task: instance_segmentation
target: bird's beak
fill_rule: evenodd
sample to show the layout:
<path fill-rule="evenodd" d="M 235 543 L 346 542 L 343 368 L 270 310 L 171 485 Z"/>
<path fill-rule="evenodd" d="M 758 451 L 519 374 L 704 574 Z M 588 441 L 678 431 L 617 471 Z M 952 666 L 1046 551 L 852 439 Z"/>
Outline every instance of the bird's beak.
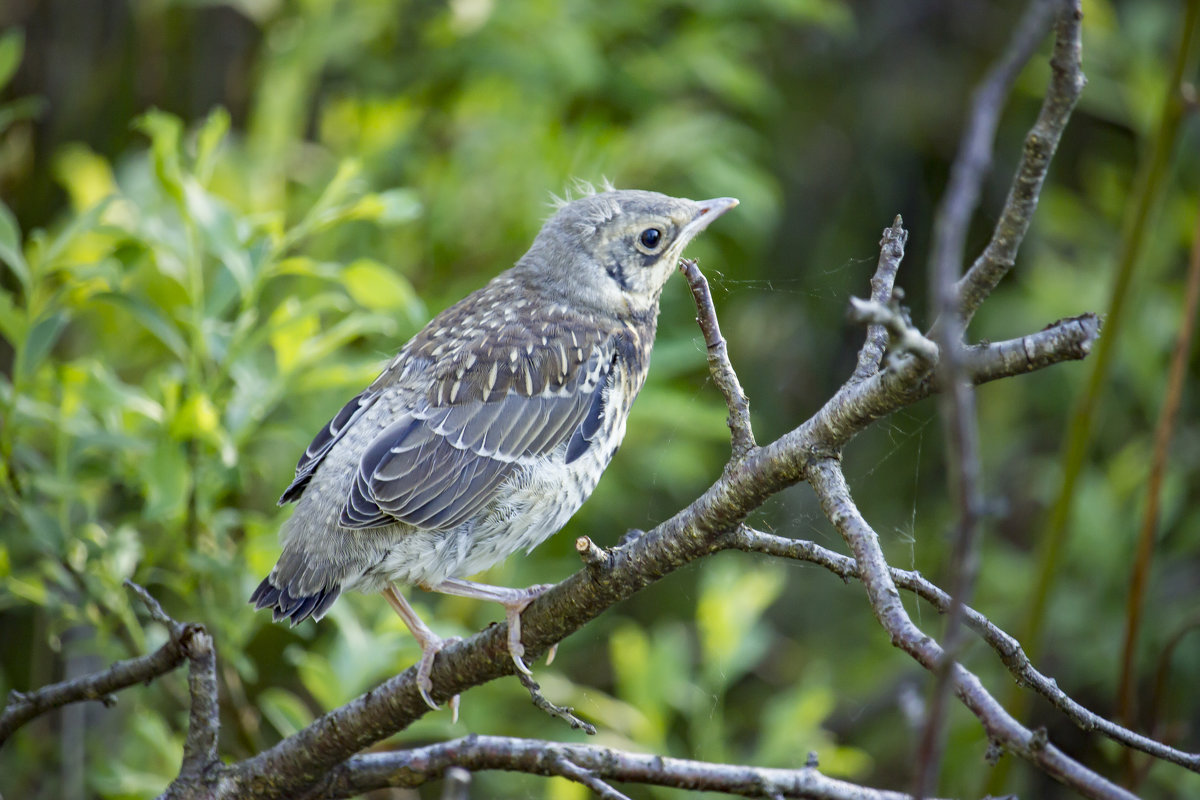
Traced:
<path fill-rule="evenodd" d="M 681 238 L 685 241 L 689 240 L 705 228 L 713 221 L 725 212 L 739 204 L 737 198 L 727 197 L 721 197 L 698 202 L 699 207 L 695 217 L 685 225 L 681 232 Z"/>

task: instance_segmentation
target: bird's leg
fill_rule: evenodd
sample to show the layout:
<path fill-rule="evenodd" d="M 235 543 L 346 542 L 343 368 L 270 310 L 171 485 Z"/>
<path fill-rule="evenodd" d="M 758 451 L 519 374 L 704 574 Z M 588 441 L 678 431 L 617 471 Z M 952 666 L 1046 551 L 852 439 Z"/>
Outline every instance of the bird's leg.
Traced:
<path fill-rule="evenodd" d="M 435 585 L 423 588 L 442 593 L 497 602 L 505 607 L 508 626 L 508 644 L 511 656 L 517 669 L 526 675 L 533 674 L 523 660 L 524 647 L 521 641 L 520 614 L 529 604 L 553 585 L 549 584 L 537 585 L 522 589 L 495 586 L 461 579 L 449 578 Z"/>
<path fill-rule="evenodd" d="M 415 611 L 394 586 L 389 586 L 383 590 L 384 596 L 408 628 L 421 647 L 422 655 L 418 663 L 417 682 L 419 693 L 428 706 L 434 710 L 439 710 L 439 706 L 432 700 L 429 693 L 433 689 L 430 674 L 435 656 L 444 647 L 457 639 L 443 639 L 433 632 L 420 618 Z M 460 696 L 456 695 L 450 701 L 453 721 L 457 721 Z"/>

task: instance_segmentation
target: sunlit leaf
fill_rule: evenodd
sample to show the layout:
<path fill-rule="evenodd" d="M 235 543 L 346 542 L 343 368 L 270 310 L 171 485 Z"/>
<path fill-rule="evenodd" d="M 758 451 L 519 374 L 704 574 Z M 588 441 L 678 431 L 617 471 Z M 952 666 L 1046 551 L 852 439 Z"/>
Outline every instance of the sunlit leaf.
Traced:
<path fill-rule="evenodd" d="M 197 393 L 191 395 L 172 419 L 170 426 L 171 435 L 182 440 L 194 438 L 210 439 L 219 431 L 220 417 L 212 400 L 206 393 Z"/>
<path fill-rule="evenodd" d="M 696 610 L 706 677 L 721 686 L 730 685 L 761 657 L 768 643 L 767 632 L 759 622 L 762 613 L 778 596 L 784 585 L 784 572 L 777 566 L 747 566 L 731 559 L 718 559 L 707 564 L 701 580 L 701 591 Z"/>
<path fill-rule="evenodd" d="M 78 212 L 93 207 L 103 199 L 116 192 L 116 182 L 110 166 L 106 160 L 81 143 L 73 143 L 63 147 L 54 158 L 52 168 L 57 180 L 67 191 L 71 199 L 72 207 Z"/>
<path fill-rule="evenodd" d="M 151 141 L 155 174 L 161 187 L 175 202 L 181 209 L 185 204 L 183 181 L 183 172 L 179 155 L 180 140 L 182 132 L 182 122 L 175 116 L 155 109 L 144 114 L 135 121 L 135 127 L 149 136 Z"/>
<path fill-rule="evenodd" d="M 90 233 L 94 233 L 103 215 L 114 200 L 114 196 L 110 195 L 102 198 L 86 210 L 76 216 L 56 235 L 50 239 L 42 255 L 41 262 L 45 270 L 49 270 L 62 268 L 62 260 L 71 254 L 72 246 L 80 239 Z M 88 259 L 99 258 L 100 252 L 88 253 Z M 102 252 L 108 252 L 105 247 Z"/>
<path fill-rule="evenodd" d="M 425 317 L 425 309 L 409 281 L 392 269 L 370 259 L 360 259 L 347 266 L 341 275 L 346 289 L 356 302 L 367 308 L 383 311 L 403 311 L 411 321 L 419 321 Z"/>
<path fill-rule="evenodd" d="M 316 334 L 318 327 L 318 321 L 315 313 L 302 311 L 300 302 L 294 298 L 289 298 L 280 305 L 271 316 L 270 342 L 275 354 L 277 366 L 281 373 L 288 373 L 299 360 L 300 354 L 307 340 Z"/>

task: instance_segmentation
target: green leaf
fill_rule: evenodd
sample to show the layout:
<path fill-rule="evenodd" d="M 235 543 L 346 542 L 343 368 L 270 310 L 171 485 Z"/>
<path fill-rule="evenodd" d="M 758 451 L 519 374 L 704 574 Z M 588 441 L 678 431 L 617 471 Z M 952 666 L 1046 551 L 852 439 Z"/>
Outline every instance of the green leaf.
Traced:
<path fill-rule="evenodd" d="M 726 558 L 710 563 L 703 572 L 696 612 L 703 656 L 704 673 L 710 684 L 722 687 L 730 686 L 763 655 L 768 645 L 768 632 L 760 622 L 763 612 L 777 598 L 784 586 L 784 572 L 773 565 L 747 567 Z"/>
<path fill-rule="evenodd" d="M 272 686 L 258 695 L 258 703 L 263 714 L 283 737 L 290 736 L 308 725 L 313 719 L 312 713 L 294 693 Z"/>
<path fill-rule="evenodd" d="M 189 488 L 189 471 L 182 445 L 178 442 L 164 437 L 158 443 L 150 457 L 142 461 L 142 479 L 145 487 L 146 505 L 142 515 L 148 521 L 166 520 L 171 521 L 182 519 Z"/>
<path fill-rule="evenodd" d="M 217 107 L 209 115 L 196 133 L 196 154 L 193 171 L 198 180 L 203 184 L 207 184 L 210 178 L 216 162 L 216 154 L 230 127 L 230 116 L 228 111 L 222 107 Z"/>
<path fill-rule="evenodd" d="M 286 233 L 281 244 L 281 249 L 286 250 L 305 238 L 337 223 L 356 216 L 355 210 L 357 205 L 353 198 L 360 192 L 362 165 L 357 159 L 347 159 L 340 163 L 336 174 L 302 220 Z"/>
<path fill-rule="evenodd" d="M 379 193 L 368 194 L 346 209 L 345 214 L 346 218 L 367 219 L 386 225 L 394 225 L 411 221 L 419 217 L 423 209 L 417 193 L 410 189 L 394 189 Z"/>
<path fill-rule="evenodd" d="M 105 158 L 97 154 L 84 144 L 73 143 L 64 146 L 53 159 L 52 168 L 56 179 L 70 195 L 72 206 L 78 211 L 91 208 L 118 191 L 111 166 Z"/>
<path fill-rule="evenodd" d="M 183 172 L 179 157 L 179 147 L 182 130 L 182 124 L 179 118 L 165 112 L 154 110 L 142 115 L 134 123 L 135 128 L 146 134 L 151 140 L 155 171 L 159 184 L 181 209 L 185 207 L 183 183 Z"/>
<path fill-rule="evenodd" d="M 149 332 L 170 350 L 179 360 L 186 360 L 188 353 L 188 347 L 182 335 L 171 321 L 156 307 L 137 296 L 112 292 L 103 292 L 95 295 L 94 299 L 108 302 L 120 307 L 126 311 Z"/>
<path fill-rule="evenodd" d="M 343 272 L 342 278 L 346 289 L 353 299 L 361 305 L 372 310 L 383 311 L 396 310 L 405 312 L 411 321 L 418 322 L 426 316 L 424 307 L 410 282 L 395 271 L 371 259 L 360 259 L 347 266 Z"/>
<path fill-rule="evenodd" d="M 57 311 L 41 318 L 34 325 L 24 343 L 20 360 L 22 373 L 26 378 L 33 375 L 42 361 L 51 350 L 69 319 L 65 311 Z"/>
<path fill-rule="evenodd" d="M 45 251 L 41 263 L 49 269 L 54 269 L 62 255 L 76 238 L 96 228 L 99 224 L 100 217 L 113 201 L 114 196 L 110 195 L 100 200 L 91 207 L 71 220 L 64 230 L 60 233 L 50 242 Z"/>
<path fill-rule="evenodd" d="M 0 293 L 0 334 L 12 345 L 24 339 L 27 323 L 23 310 L 17 307 L 10 292 Z"/>
<path fill-rule="evenodd" d="M 31 286 L 31 274 L 20 245 L 20 232 L 14 216 L 9 208 L 0 200 L 0 260 L 7 264 L 20 282 L 24 293 L 28 296 Z"/>
<path fill-rule="evenodd" d="M 24 31 L 18 28 L 10 30 L 0 37 L 0 89 L 7 85 L 19 66 L 23 56 L 24 48 Z"/>

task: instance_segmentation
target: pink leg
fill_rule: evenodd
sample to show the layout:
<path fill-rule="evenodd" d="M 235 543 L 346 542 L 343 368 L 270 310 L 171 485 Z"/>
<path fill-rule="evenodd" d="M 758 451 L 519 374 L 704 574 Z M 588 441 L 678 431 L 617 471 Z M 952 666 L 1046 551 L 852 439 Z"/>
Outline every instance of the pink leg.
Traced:
<path fill-rule="evenodd" d="M 430 674 L 436 654 L 447 645 L 458 639 L 443 639 L 435 634 L 419 617 L 411 606 L 392 585 L 383 590 L 384 596 L 408 628 L 421 647 L 422 655 L 418 663 L 417 684 L 422 698 L 433 710 L 439 710 L 439 706 L 433 702 L 429 694 L 432 688 Z M 459 698 L 456 694 L 451 701 L 451 705 L 453 720 L 457 722 Z"/>

